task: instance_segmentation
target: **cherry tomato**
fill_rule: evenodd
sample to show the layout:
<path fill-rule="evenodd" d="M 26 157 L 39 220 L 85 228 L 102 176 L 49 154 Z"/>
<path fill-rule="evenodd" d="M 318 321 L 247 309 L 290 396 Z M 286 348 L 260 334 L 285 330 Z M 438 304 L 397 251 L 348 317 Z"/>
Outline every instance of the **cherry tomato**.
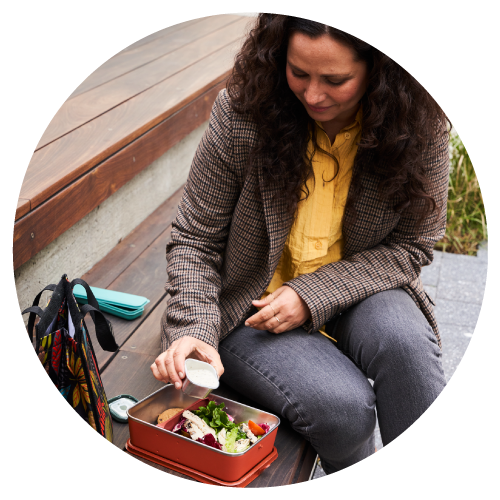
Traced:
<path fill-rule="evenodd" d="M 257 424 L 250 420 L 249 419 L 248 425 L 251 432 L 256 436 L 264 435 L 265 433 L 264 429 L 263 429 Z"/>

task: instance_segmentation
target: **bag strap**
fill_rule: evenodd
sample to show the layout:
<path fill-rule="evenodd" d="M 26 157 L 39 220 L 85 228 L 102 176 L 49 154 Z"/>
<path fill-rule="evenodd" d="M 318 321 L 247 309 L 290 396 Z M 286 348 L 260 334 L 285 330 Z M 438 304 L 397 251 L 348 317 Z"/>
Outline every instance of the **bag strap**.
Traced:
<path fill-rule="evenodd" d="M 27 308 L 21 312 L 24 314 L 30 311 L 30 315 L 28 321 L 27 330 L 31 341 L 33 341 L 33 330 L 35 321 L 37 314 L 41 318 L 44 311 L 39 307 L 38 308 L 41 296 L 44 291 L 53 291 L 57 288 L 55 284 L 48 284 L 43 290 L 38 293 L 33 302 L 32 307 Z"/>
<path fill-rule="evenodd" d="M 86 282 L 78 278 L 76 278 L 69 284 L 72 291 L 75 284 L 80 284 L 86 289 L 88 304 L 80 305 L 80 310 L 83 318 L 89 312 L 95 325 L 96 335 L 98 341 L 102 349 L 107 351 L 114 352 L 119 349 L 114 337 L 112 325 L 100 310 L 98 303 L 92 291 Z"/>
<path fill-rule="evenodd" d="M 65 296 L 65 284 L 67 281 L 66 275 L 63 276 L 55 288 L 49 302 L 48 306 L 45 308 L 44 313 L 36 327 L 37 343 L 45 333 L 58 313 Z"/>

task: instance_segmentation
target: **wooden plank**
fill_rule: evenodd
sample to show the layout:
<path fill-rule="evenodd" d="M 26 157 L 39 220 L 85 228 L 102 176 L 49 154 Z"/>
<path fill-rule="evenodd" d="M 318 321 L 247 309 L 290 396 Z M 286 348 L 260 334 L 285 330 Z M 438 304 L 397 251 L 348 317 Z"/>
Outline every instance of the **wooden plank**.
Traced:
<path fill-rule="evenodd" d="M 19 198 L 17 204 L 15 218 L 15 220 L 19 219 L 30 211 L 30 201 L 29 199 L 25 199 Z"/>
<path fill-rule="evenodd" d="M 14 240 L 13 244 L 14 270 L 26 262 L 101 203 L 122 186 L 192 131 L 208 119 L 213 102 L 220 89 L 224 87 L 225 82 L 221 82 L 183 109 L 120 151 L 49 200 L 19 220 L 14 227 Z"/>
<path fill-rule="evenodd" d="M 241 19 L 204 36 L 197 35 L 188 37 L 195 40 L 151 62 L 101 85 L 65 102 L 46 129 L 38 145 L 37 150 L 51 142 L 103 114 L 115 107 L 197 62 L 223 47 L 240 39 L 249 19 Z"/>
<path fill-rule="evenodd" d="M 113 325 L 115 338 L 118 345 L 122 346 L 125 342 L 142 323 L 166 295 L 164 288 L 166 280 L 166 262 L 165 247 L 170 238 L 170 226 L 107 288 L 114 290 L 146 297 L 151 301 L 146 305 L 142 316 L 132 321 L 125 320 L 111 315 L 106 315 Z M 114 354 L 101 349 L 98 343 L 94 341 L 94 333 L 89 324 L 90 332 L 99 366 L 104 367 L 112 359 Z M 95 286 L 90 281 L 88 285 Z"/>
<path fill-rule="evenodd" d="M 164 386 L 165 384 L 156 380 L 151 372 L 150 367 L 154 361 L 155 357 L 129 352 L 123 353 L 119 352 L 110 365 L 106 368 L 101 370 L 101 377 L 106 394 L 108 399 L 121 394 L 129 394 L 141 400 Z M 123 424 L 113 421 L 113 444 L 123 449 L 129 436 L 128 424 Z"/>
<path fill-rule="evenodd" d="M 124 344 L 119 351 L 124 352 L 129 352 L 143 354 L 152 356 L 155 358 L 162 353 L 160 344 L 161 336 L 161 319 L 169 296 L 167 296 L 159 302 L 155 308 L 141 325 L 137 328 L 133 334 Z"/>
<path fill-rule="evenodd" d="M 183 186 L 177 191 L 149 216 L 117 245 L 89 271 L 81 278 L 99 288 L 106 288 L 166 229 L 171 224 L 177 213 L 177 208 L 181 198 L 184 188 Z"/>
<path fill-rule="evenodd" d="M 184 25 L 181 29 L 171 31 L 166 36 L 157 38 L 150 43 L 129 48 L 115 55 L 93 72 L 73 93 L 70 97 L 70 99 L 132 70 L 192 41 L 199 32 L 203 36 L 219 28 L 223 25 L 241 18 L 241 16 L 233 15 L 219 15 L 205 18 L 196 23 Z"/>
<path fill-rule="evenodd" d="M 125 53 L 154 41 L 167 35 L 201 21 L 203 18 L 200 17 L 172 25 L 145 36 L 127 46 L 112 56 L 104 62 L 82 81 L 68 97 L 70 99 L 99 85 L 108 80 L 105 79 L 106 66 L 108 65 L 110 60 L 116 57 L 123 57 Z M 143 48 L 147 50 L 147 46 Z"/>
<path fill-rule="evenodd" d="M 206 17 L 199 17 L 180 22 L 167 27 L 145 36 L 127 46 L 115 55 L 124 53 L 141 46 L 150 43 L 158 38 L 161 38 L 168 34 L 178 30 L 202 21 Z"/>
<path fill-rule="evenodd" d="M 309 480 L 314 467 L 318 456 L 316 452 L 309 442 L 305 442 L 300 455 L 297 460 L 296 471 L 293 479 L 292 484 L 308 481 Z"/>
<path fill-rule="evenodd" d="M 135 97 L 34 153 L 26 174 L 20 194 L 21 198 L 30 199 L 32 210 L 60 190 L 110 156 L 182 108 L 229 75 L 232 63 L 232 54 L 236 46 L 232 49 L 228 46 Z"/>

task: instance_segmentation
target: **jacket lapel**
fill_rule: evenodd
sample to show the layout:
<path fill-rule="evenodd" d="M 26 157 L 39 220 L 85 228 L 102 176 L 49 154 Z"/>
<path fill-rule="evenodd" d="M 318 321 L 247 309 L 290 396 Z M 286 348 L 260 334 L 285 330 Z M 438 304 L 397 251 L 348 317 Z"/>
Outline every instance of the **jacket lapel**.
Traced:
<path fill-rule="evenodd" d="M 356 252 L 363 246 L 365 230 L 359 226 L 360 221 L 359 216 L 360 207 L 363 207 L 366 203 L 367 193 L 366 188 L 361 184 L 363 179 L 359 178 L 363 170 L 367 172 L 366 164 L 373 158 L 374 154 L 372 151 L 363 151 L 358 149 L 358 153 L 355 158 L 352 178 L 348 193 L 347 204 L 344 214 L 342 230 L 344 241 L 344 256 L 348 256 Z M 357 194 L 358 198 L 356 203 L 350 206 L 349 201 Z"/>
<path fill-rule="evenodd" d="M 279 196 L 279 200 L 272 199 L 284 189 L 284 182 L 278 182 L 265 187 L 262 168 L 259 164 L 258 172 L 260 192 L 261 194 L 269 244 L 268 267 L 269 278 L 271 278 L 277 266 L 293 220 L 293 216 L 287 213 L 285 200 Z"/>

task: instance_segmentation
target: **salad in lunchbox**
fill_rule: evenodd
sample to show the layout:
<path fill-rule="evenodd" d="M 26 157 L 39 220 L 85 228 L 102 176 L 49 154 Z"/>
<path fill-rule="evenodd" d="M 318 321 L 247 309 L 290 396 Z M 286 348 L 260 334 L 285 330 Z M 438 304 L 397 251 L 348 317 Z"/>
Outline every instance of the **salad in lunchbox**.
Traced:
<path fill-rule="evenodd" d="M 244 451 L 259 440 L 264 435 L 270 431 L 270 426 L 266 423 L 257 424 L 250 420 L 247 422 L 235 423 L 233 417 L 224 411 L 225 404 L 223 402 L 218 405 L 213 401 L 209 401 L 205 407 L 201 407 L 197 410 L 183 410 L 182 417 L 172 430 L 172 432 L 188 437 L 203 444 L 210 446 L 219 450 L 231 453 L 239 453 Z M 157 425 L 163 427 L 162 422 Z"/>

